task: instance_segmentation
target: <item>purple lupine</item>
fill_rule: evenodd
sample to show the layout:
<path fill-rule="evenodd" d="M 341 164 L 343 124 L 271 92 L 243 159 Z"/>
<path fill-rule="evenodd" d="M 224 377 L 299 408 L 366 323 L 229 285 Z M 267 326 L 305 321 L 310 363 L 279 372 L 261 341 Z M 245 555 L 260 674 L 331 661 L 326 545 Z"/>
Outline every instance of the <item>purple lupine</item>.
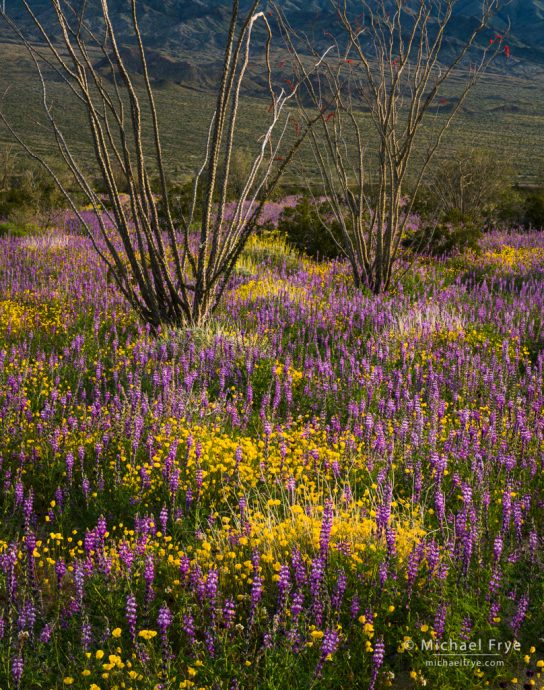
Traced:
<path fill-rule="evenodd" d="M 18 507 L 22 504 L 24 497 L 24 488 L 23 484 L 19 478 L 15 481 L 15 492 L 14 490 L 15 497 L 15 506 Z"/>
<path fill-rule="evenodd" d="M 286 564 L 281 565 L 278 577 L 278 595 L 277 608 L 278 612 L 282 612 L 287 602 L 287 601 L 291 584 L 289 567 Z"/>
<path fill-rule="evenodd" d="M 500 602 L 496 601 L 491 604 L 489 613 L 488 618 L 488 622 L 491 624 L 496 622 L 495 619 L 498 618 L 498 615 L 500 611 Z"/>
<path fill-rule="evenodd" d="M 489 584 L 487 597 L 488 601 L 497 596 L 500 590 L 502 578 L 502 572 L 500 566 L 497 565 L 493 570 L 491 578 Z"/>
<path fill-rule="evenodd" d="M 436 639 L 440 640 L 444 636 L 446 618 L 447 612 L 447 606 L 445 603 L 441 603 L 438 608 L 435 617 L 433 627 L 436 634 Z"/>
<path fill-rule="evenodd" d="M 378 530 L 378 534 L 381 534 L 387 527 L 389 523 L 391 515 L 392 489 L 391 482 L 387 482 L 383 489 L 382 497 L 382 501 L 378 507 L 376 513 L 376 523 Z"/>
<path fill-rule="evenodd" d="M 426 554 L 427 562 L 429 569 L 429 578 L 434 573 L 439 563 L 440 557 L 440 552 L 438 544 L 432 539 L 426 547 Z"/>
<path fill-rule="evenodd" d="M 235 603 L 233 598 L 229 597 L 226 600 L 223 606 L 222 616 L 223 624 L 225 628 L 230 629 L 235 619 L 236 613 Z"/>
<path fill-rule="evenodd" d="M 36 608 L 34 602 L 30 600 L 24 602 L 19 613 L 17 624 L 20 631 L 28 631 L 32 633 L 36 622 Z"/>
<path fill-rule="evenodd" d="M 144 578 L 145 583 L 146 587 L 145 592 L 145 601 L 148 605 L 153 599 L 155 595 L 153 586 L 155 575 L 154 560 L 152 554 L 148 554 L 145 559 Z"/>
<path fill-rule="evenodd" d="M 31 488 L 26 495 L 23 506 L 23 512 L 25 529 L 28 533 L 33 513 L 34 493 Z"/>
<path fill-rule="evenodd" d="M 321 627 L 323 615 L 324 605 L 322 589 L 322 585 L 325 573 L 325 562 L 323 557 L 320 555 L 312 560 L 310 576 L 309 580 L 310 584 L 310 589 L 312 597 L 312 610 L 316 626 Z"/>
<path fill-rule="evenodd" d="M 347 586 L 347 577 L 345 572 L 343 569 L 339 569 L 336 584 L 333 594 L 331 598 L 331 602 L 332 606 L 335 611 L 339 611 L 342 604 L 343 599 Z"/>
<path fill-rule="evenodd" d="M 442 524 L 445 519 L 445 498 L 440 486 L 437 486 L 435 494 L 435 508 L 439 522 Z"/>
<path fill-rule="evenodd" d="M 219 574 L 216 568 L 212 568 L 208 573 L 206 580 L 205 589 L 207 598 L 210 603 L 210 605 L 214 610 L 216 603 L 216 599 L 218 591 Z"/>
<path fill-rule="evenodd" d="M 320 546 L 320 556 L 325 559 L 328 553 L 330 537 L 333 521 L 333 503 L 330 499 L 325 502 L 319 542 Z"/>
<path fill-rule="evenodd" d="M 470 618 L 464 617 L 460 633 L 460 639 L 465 641 L 469 641 L 471 636 L 472 628 L 472 622 Z"/>
<path fill-rule="evenodd" d="M 118 554 L 121 561 L 124 565 L 129 573 L 131 571 L 135 556 L 134 551 L 130 547 L 128 543 L 122 540 L 118 547 Z"/>
<path fill-rule="evenodd" d="M 85 577 L 85 573 L 83 565 L 80 561 L 77 561 L 74 566 L 73 577 L 74 584 L 76 592 L 76 600 L 77 610 L 81 611 L 83 607 L 84 589 Z"/>
<path fill-rule="evenodd" d="M 386 529 L 386 538 L 387 554 L 389 559 L 392 559 L 396 554 L 396 546 L 397 534 L 394 528 L 388 526 Z"/>
<path fill-rule="evenodd" d="M 88 651 L 92 644 L 93 639 L 92 632 L 92 628 L 88 620 L 84 619 L 82 623 L 81 630 L 81 641 L 82 647 L 84 651 Z"/>
<path fill-rule="evenodd" d="M 216 643 L 215 638 L 212 632 L 207 629 L 204 634 L 204 639 L 207 651 L 211 659 L 215 658 L 216 650 Z"/>
<path fill-rule="evenodd" d="M 184 615 L 182 623 L 182 628 L 186 636 L 191 647 L 195 646 L 196 640 L 194 617 L 189 613 Z"/>
<path fill-rule="evenodd" d="M 197 494 L 200 494 L 203 484 L 203 472 L 202 468 L 198 467 L 197 468 L 195 474 L 195 485 L 197 490 Z"/>
<path fill-rule="evenodd" d="M 305 599 L 304 594 L 301 590 L 297 590 L 293 595 L 292 600 L 291 611 L 291 615 L 294 620 L 298 618 L 304 609 L 304 601 Z"/>
<path fill-rule="evenodd" d="M 350 615 L 353 621 L 358 618 L 361 608 L 359 596 L 356 594 L 354 594 L 351 600 L 350 607 Z"/>
<path fill-rule="evenodd" d="M 11 671 L 15 686 L 18 689 L 20 685 L 24 669 L 24 663 L 22 654 L 19 651 L 16 656 L 13 657 L 11 665 Z"/>
<path fill-rule="evenodd" d="M 129 594 L 127 598 L 125 610 L 125 614 L 131 638 L 134 641 L 136 637 L 137 613 L 137 604 L 135 596 L 133 594 Z"/>
<path fill-rule="evenodd" d="M 253 573 L 251 588 L 251 593 L 250 600 L 251 598 L 250 611 L 250 619 L 253 620 L 257 609 L 258 604 L 262 596 L 264 590 L 263 583 L 263 579 L 260 573 L 260 553 L 255 549 L 252 555 Z"/>
<path fill-rule="evenodd" d="M 502 536 L 498 535 L 494 541 L 493 550 L 494 560 L 499 561 L 501 557 L 503 549 L 504 544 Z"/>
<path fill-rule="evenodd" d="M 168 510 L 167 508 L 164 504 L 159 515 L 159 519 L 161 526 L 161 530 L 163 534 L 166 534 L 167 525 L 168 517 Z"/>
<path fill-rule="evenodd" d="M 65 565 L 64 559 L 60 558 L 55 562 L 55 571 L 57 579 L 58 586 L 61 587 L 63 578 L 67 570 L 66 563 Z"/>
<path fill-rule="evenodd" d="M 339 641 L 339 635 L 336 629 L 328 628 L 325 632 L 322 641 L 320 656 L 315 671 L 315 677 L 320 677 L 324 663 L 332 658 L 338 647 Z"/>
<path fill-rule="evenodd" d="M 47 623 L 49 624 L 45 624 L 39 636 L 39 639 L 40 643 L 44 644 L 48 644 L 51 638 L 51 637 L 53 630 L 51 624 Z"/>
<path fill-rule="evenodd" d="M 307 580 L 307 576 L 305 564 L 301 554 L 298 549 L 294 549 L 291 558 L 291 562 L 293 570 L 295 582 L 297 586 L 301 586 L 305 584 Z"/>
<path fill-rule="evenodd" d="M 511 621 L 511 627 L 515 635 L 518 636 L 522 625 L 526 616 L 529 604 L 529 600 L 528 595 L 524 594 L 519 598 L 515 613 Z"/>
<path fill-rule="evenodd" d="M 168 644 L 168 629 L 172 623 L 173 619 L 172 613 L 166 603 L 163 603 L 159 611 L 157 619 L 157 624 L 161 637 L 161 642 L 163 657 L 165 661 L 169 655 Z"/>
<path fill-rule="evenodd" d="M 66 467 L 68 482 L 72 484 L 73 473 L 74 461 L 74 457 L 72 453 L 68 453 L 66 457 Z"/>
<path fill-rule="evenodd" d="M 240 446 L 237 446 L 235 453 L 235 470 L 238 474 L 239 472 L 240 466 L 243 458 L 243 454 L 242 450 Z"/>
<path fill-rule="evenodd" d="M 374 644 L 371 666 L 371 676 L 369 690 L 374 690 L 380 669 L 383 664 L 385 656 L 385 646 L 382 638 L 378 638 Z"/>

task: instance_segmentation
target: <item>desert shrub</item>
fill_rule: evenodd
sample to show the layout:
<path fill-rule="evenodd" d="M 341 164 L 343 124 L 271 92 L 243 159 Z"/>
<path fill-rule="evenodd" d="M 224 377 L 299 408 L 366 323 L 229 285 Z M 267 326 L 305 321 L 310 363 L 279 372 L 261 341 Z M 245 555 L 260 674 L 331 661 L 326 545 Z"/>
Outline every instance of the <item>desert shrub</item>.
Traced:
<path fill-rule="evenodd" d="M 228 199 L 236 199 L 242 195 L 253 161 L 251 154 L 243 149 L 238 148 L 234 150 L 231 160 L 229 174 L 229 180 Z"/>
<path fill-rule="evenodd" d="M 168 186 L 168 194 L 172 216 L 175 225 L 181 225 L 182 218 L 188 218 L 190 213 L 193 201 L 194 185 L 194 180 L 190 179 L 184 180 L 186 181 L 173 183 Z M 161 198 L 158 203 L 157 208 L 159 214 L 159 218 L 163 224 L 166 222 L 164 200 Z M 197 202 L 195 206 L 193 221 L 198 223 L 201 219 L 201 212 L 202 204 Z"/>
<path fill-rule="evenodd" d="M 23 237 L 36 234 L 40 232 L 36 226 L 30 225 L 23 225 L 10 221 L 0 222 L 0 237 L 10 236 L 17 237 Z"/>
<path fill-rule="evenodd" d="M 129 181 L 122 167 L 118 163 L 112 165 L 112 172 L 118 192 L 121 194 L 128 194 L 130 190 Z M 96 192 L 100 194 L 107 194 L 108 191 L 101 177 L 98 177 L 93 183 Z"/>
<path fill-rule="evenodd" d="M 482 226 L 472 221 L 469 217 L 453 211 L 443 216 L 440 222 L 427 221 L 423 220 L 418 228 L 403 239 L 403 246 L 418 253 L 436 256 L 447 256 L 468 249 L 476 251 L 478 247 L 478 243 L 483 233 Z"/>
<path fill-rule="evenodd" d="M 525 224 L 534 228 L 544 228 L 544 193 L 543 189 L 538 191 L 529 193 L 526 199 L 525 206 Z"/>
<path fill-rule="evenodd" d="M 471 150 L 461 149 L 453 153 L 447 161 L 437 161 L 429 173 L 428 179 L 419 192 L 414 210 L 426 217 L 445 219 L 452 214 L 463 217 L 465 223 L 493 225 L 506 215 L 505 221 L 509 221 L 508 208 L 512 214 L 519 200 L 513 192 L 512 187 L 513 171 L 493 152 L 482 150 Z"/>
<path fill-rule="evenodd" d="M 10 222 L 15 226 L 34 228 L 36 226 L 49 227 L 53 224 L 57 212 L 66 206 L 64 197 L 51 177 L 42 167 L 17 160 L 8 174 L 3 175 L 2 187 L 0 191 L 0 217 Z"/>
<path fill-rule="evenodd" d="M 329 206 L 325 204 L 317 204 L 308 196 L 302 196 L 296 206 L 284 209 L 278 224 L 278 230 L 286 236 L 291 245 L 309 256 L 322 259 L 333 259 L 342 255 L 342 238 L 340 225 L 336 222 L 327 222 L 328 230 L 324 227 L 320 219 L 330 213 Z"/>
<path fill-rule="evenodd" d="M 494 214 L 494 225 L 504 228 L 520 227 L 525 224 L 527 193 L 522 189 L 517 186 L 515 186 L 503 192 Z"/>

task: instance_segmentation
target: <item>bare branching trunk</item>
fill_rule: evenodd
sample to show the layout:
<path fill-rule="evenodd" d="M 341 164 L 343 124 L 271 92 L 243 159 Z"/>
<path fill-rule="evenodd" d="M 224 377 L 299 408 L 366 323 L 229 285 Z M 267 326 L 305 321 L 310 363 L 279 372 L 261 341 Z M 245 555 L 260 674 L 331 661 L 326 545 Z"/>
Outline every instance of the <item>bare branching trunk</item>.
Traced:
<path fill-rule="evenodd" d="M 241 18 L 239 0 L 234 0 L 215 111 L 209 129 L 206 153 L 195 181 L 191 211 L 178 228 L 174 224 L 167 185 L 158 116 L 134 0 L 129 0 L 136 44 L 143 76 L 143 87 L 139 87 L 127 67 L 112 24 L 107 0 L 100 0 L 102 27 L 94 33 L 85 20 L 86 1 L 77 5 L 77 11 L 68 0 L 50 0 L 57 23 L 54 35 L 42 25 L 29 0 L 21 0 L 40 35 L 40 43 L 31 42 L 7 15 L 3 17 L 31 55 L 40 81 L 46 117 L 65 165 L 71 172 L 79 189 L 95 209 L 100 229 L 97 237 L 85 223 L 69 190 L 65 187 L 44 158 L 31 149 L 0 112 L 3 121 L 28 154 L 45 166 L 66 196 L 123 294 L 146 322 L 156 329 L 162 324 L 195 325 L 204 322 L 216 308 L 249 235 L 256 226 L 266 195 L 274 186 L 306 132 L 280 158 L 278 154 L 286 129 L 286 104 L 296 96 L 296 89 L 276 92 L 272 87 L 270 64 L 271 32 L 266 14 L 259 11 L 257 0 Z M 257 22 L 263 23 L 266 33 L 265 59 L 271 102 L 268 119 L 232 212 L 225 214 L 239 112 L 241 87 L 251 60 L 252 35 Z M 51 69 L 60 77 L 86 113 L 95 158 L 106 192 L 106 201 L 95 191 L 85 161 L 76 155 L 54 111 L 47 87 L 47 72 Z M 144 144 L 144 123 L 151 125 L 152 145 L 151 152 Z M 159 196 L 152 192 L 152 176 L 158 173 L 160 189 Z M 106 65 L 107 76 L 96 67 L 98 58 Z M 120 195 L 120 180 L 127 191 L 128 203 Z M 159 199 L 164 213 L 159 214 Z"/>
<path fill-rule="evenodd" d="M 0 193 L 5 191 L 9 188 L 11 181 L 16 169 L 17 157 L 12 145 L 9 145 L 0 150 Z"/>
<path fill-rule="evenodd" d="M 489 42 L 482 35 L 502 0 L 483 0 L 481 16 L 462 44 L 447 45 L 447 32 L 457 0 L 330 0 L 336 9 L 341 30 L 335 40 L 336 52 L 334 58 L 323 62 L 317 76 L 310 80 L 305 59 L 299 51 L 301 37 L 295 34 L 278 4 L 279 22 L 292 58 L 292 67 L 297 79 L 305 81 L 305 89 L 296 93 L 301 118 L 307 123 L 319 113 L 320 128 L 314 128 L 310 133 L 315 159 L 322 179 L 330 212 L 321 217 L 322 229 L 330 229 L 331 221 L 340 225 L 342 232 L 342 248 L 351 265 L 356 286 L 365 286 L 377 294 L 391 287 L 402 238 L 410 218 L 415 197 L 427 168 L 453 120 L 480 76 L 504 46 L 504 36 L 493 36 Z M 361 116 L 362 109 L 369 112 L 378 151 L 369 151 L 368 119 Z M 446 98 L 444 87 L 454 76 L 458 82 L 456 96 Z M 429 120 L 426 143 L 418 139 L 423 125 Z M 405 197 L 409 174 L 411 198 Z"/>

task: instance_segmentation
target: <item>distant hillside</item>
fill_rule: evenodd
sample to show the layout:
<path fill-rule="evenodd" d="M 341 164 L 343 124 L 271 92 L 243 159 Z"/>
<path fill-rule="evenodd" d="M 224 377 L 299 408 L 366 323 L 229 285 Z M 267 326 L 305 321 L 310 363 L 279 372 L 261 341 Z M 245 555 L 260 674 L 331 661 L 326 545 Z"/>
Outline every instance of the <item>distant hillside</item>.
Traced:
<path fill-rule="evenodd" d="M 201 158 L 215 101 L 214 91 L 221 68 L 221 51 L 230 14 L 231 0 L 141 0 L 140 17 L 149 64 L 154 79 L 169 172 L 176 177 L 191 173 Z M 500 57 L 495 68 L 484 77 L 465 105 L 444 143 L 444 152 L 460 145 L 496 150 L 504 160 L 512 163 L 520 181 L 534 183 L 541 169 L 540 152 L 544 150 L 544 47 L 544 0 L 512 0 L 507 9 L 513 30 L 509 42 L 512 48 L 512 60 Z M 43 114 L 41 90 L 37 83 L 33 64 L 24 48 L 15 44 L 0 20 L 0 90 L 2 111 L 37 151 L 56 156 L 56 148 Z M 334 29 L 334 12 L 329 0 L 280 0 L 293 26 L 304 31 L 316 42 L 324 41 L 324 31 Z M 51 70 L 47 75 L 51 101 L 80 155 L 89 155 L 85 114 Z M 262 101 L 264 71 L 258 64 L 247 76 L 243 95 L 240 137 L 243 142 L 255 142 L 261 131 L 259 113 L 267 110 Z M 127 64 L 135 73 L 141 69 L 134 43 L 130 16 L 127 12 L 128 0 L 109 0 Z M 471 26 L 480 0 L 458 0 L 456 17 L 451 27 L 451 42 L 461 40 Z M 50 0 L 29 0 L 39 19 L 50 29 L 53 25 Z M 7 11 L 28 30 L 30 26 L 21 9 L 21 0 L 6 0 Z M 99 0 L 88 0 L 90 23 L 97 25 Z M 13 139 L 6 128 L 0 125 L 0 146 Z M 503 31 L 506 20 L 506 9 L 497 20 L 496 31 Z M 446 116 L 451 106 L 448 100 L 438 108 L 438 116 Z M 454 79 L 448 87 L 454 95 L 460 81 Z M 282 84 L 281 62 L 274 60 Z M 368 127 L 369 144 L 372 145 L 372 129 Z M 99 54 L 95 52 L 98 67 L 102 67 Z M 145 131 L 145 138 L 150 141 L 150 132 Z"/>
<path fill-rule="evenodd" d="M 223 0 L 142 0 L 139 4 L 139 16 L 145 44 L 149 52 L 152 72 L 155 78 L 196 87 L 206 88 L 213 85 L 230 15 L 231 2 Z M 544 0 L 510 0 L 500 12 L 489 35 L 496 31 L 503 31 L 509 22 L 511 28 L 509 38 L 512 54 L 511 60 L 500 58 L 494 68 L 523 73 L 535 65 L 544 65 Z M 297 30 L 305 32 L 318 46 L 323 41 L 325 31 L 335 31 L 336 13 L 332 0 L 284 0 L 281 4 L 291 23 Z M 453 46 L 464 39 L 474 25 L 482 0 L 458 0 L 454 17 L 448 30 L 448 43 Z M 122 43 L 129 47 L 133 40 L 129 2 L 125 0 L 110 0 L 110 11 Z M 30 0 L 33 11 L 46 28 L 50 30 L 55 24 L 51 0 Z M 19 0 L 6 0 L 7 13 L 28 31 L 33 31 L 38 36 Z M 99 3 L 95 0 L 88 3 L 87 17 L 91 25 L 95 26 L 100 16 Z M 9 32 L 0 21 L 0 41 L 9 40 Z M 358 1 L 353 0 L 354 12 Z M 76 0 L 75 5 L 83 1 Z"/>

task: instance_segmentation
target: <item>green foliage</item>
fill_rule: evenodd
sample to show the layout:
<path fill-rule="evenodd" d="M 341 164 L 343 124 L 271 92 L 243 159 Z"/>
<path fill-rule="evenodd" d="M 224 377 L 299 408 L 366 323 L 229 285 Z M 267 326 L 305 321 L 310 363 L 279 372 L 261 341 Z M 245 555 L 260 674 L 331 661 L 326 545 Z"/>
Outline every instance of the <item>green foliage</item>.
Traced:
<path fill-rule="evenodd" d="M 302 196 L 300 200 L 295 207 L 285 209 L 279 221 L 278 227 L 280 231 L 285 234 L 289 242 L 296 248 L 311 257 L 322 259 L 332 259 L 341 256 L 342 235 L 340 225 L 335 221 L 330 221 L 330 210 L 328 204 L 316 204 L 309 196 Z M 324 227 L 322 219 L 327 217 L 327 227 Z"/>
<path fill-rule="evenodd" d="M 538 190 L 540 191 L 533 192 L 528 195 L 525 206 L 525 224 L 535 228 L 544 228 L 544 190 Z"/>
<path fill-rule="evenodd" d="M 181 226 L 184 219 L 188 219 L 192 209 L 194 190 L 194 180 L 190 179 L 180 183 L 171 184 L 168 189 L 168 195 L 170 204 L 170 208 L 174 225 Z M 166 223 L 166 211 L 164 201 L 161 197 L 158 204 L 158 211 L 161 222 Z M 193 221 L 198 223 L 201 219 L 202 204 L 197 201 L 194 210 Z"/>
<path fill-rule="evenodd" d="M 521 227 L 537 229 L 544 228 L 544 190 L 540 189 L 525 189 L 518 187 L 513 187 L 508 194 L 505 194 L 497 210 L 497 221 L 500 226 L 509 227 Z"/>
<path fill-rule="evenodd" d="M 503 192 L 496 210 L 495 217 L 496 224 L 500 227 L 510 228 L 525 225 L 527 198 L 527 194 L 523 190 L 515 186 Z"/>
<path fill-rule="evenodd" d="M 434 256 L 447 256 L 468 249 L 478 251 L 478 242 L 482 235 L 482 228 L 468 217 L 453 211 L 444 216 L 442 222 L 434 223 L 424 220 L 418 229 L 403 240 L 403 246 L 417 253 L 426 254 Z"/>
<path fill-rule="evenodd" d="M 13 222 L 8 221 L 0 223 L 0 237 L 8 236 L 21 237 L 37 234 L 41 231 L 37 227 L 30 225 L 20 225 Z"/>
<path fill-rule="evenodd" d="M 242 193 L 252 166 L 253 160 L 249 152 L 243 149 L 236 148 L 233 152 L 230 164 L 229 177 L 228 199 L 230 200 L 239 198 Z"/>
<path fill-rule="evenodd" d="M 298 253 L 286 240 L 285 236 L 277 231 L 269 231 L 265 230 L 254 235 L 250 238 L 237 262 L 236 273 L 240 275 L 256 275 L 260 266 L 268 265 L 278 269 L 284 268 L 289 271 L 296 270 L 300 264 L 300 259 Z"/>
<path fill-rule="evenodd" d="M 19 158 L 11 156 L 9 151 L 4 151 L 0 157 L 0 218 L 7 220 L 12 226 L 11 230 L 15 231 L 16 227 L 32 230 L 38 225 L 46 229 L 51 226 L 58 211 L 67 205 L 64 197 L 51 177 L 42 167 Z"/>
<path fill-rule="evenodd" d="M 494 151 L 458 149 L 445 161 L 437 161 L 430 172 L 428 180 L 418 195 L 416 210 L 425 216 L 445 219 L 452 214 L 462 216 L 465 222 L 479 224 L 496 222 L 500 214 L 500 209 L 511 197 L 513 170 Z"/>
<path fill-rule="evenodd" d="M 113 176 L 117 189 L 120 194 L 125 194 L 129 193 L 130 189 L 128 178 L 120 165 L 118 164 L 112 166 L 112 170 Z M 98 178 L 94 183 L 96 191 L 101 194 L 106 194 L 108 190 L 102 178 Z"/>

